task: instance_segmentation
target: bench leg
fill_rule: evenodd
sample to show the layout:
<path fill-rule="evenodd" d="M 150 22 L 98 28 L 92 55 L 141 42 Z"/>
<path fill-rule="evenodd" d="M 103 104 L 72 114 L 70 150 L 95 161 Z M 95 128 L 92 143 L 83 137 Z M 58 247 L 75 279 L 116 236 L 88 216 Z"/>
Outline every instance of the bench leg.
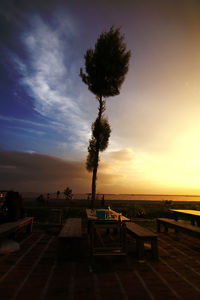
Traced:
<path fill-rule="evenodd" d="M 90 255 L 93 256 L 94 252 L 95 238 L 96 233 L 96 229 L 94 225 L 92 224 L 91 223 L 90 234 Z"/>
<path fill-rule="evenodd" d="M 126 254 L 127 252 L 127 245 L 126 241 L 127 243 L 126 238 L 126 227 L 124 223 L 123 229 L 122 236 L 123 234 L 122 239 L 122 241 L 123 245 L 122 243 L 123 250 Z"/>
<path fill-rule="evenodd" d="M 32 222 L 26 226 L 26 233 L 32 233 L 33 222 L 32 224 Z"/>
<path fill-rule="evenodd" d="M 161 228 L 160 224 L 160 223 L 161 222 L 157 221 L 157 232 L 160 232 L 160 226 Z"/>
<path fill-rule="evenodd" d="M 168 227 L 165 223 L 164 227 L 165 225 L 164 232 L 167 233 L 168 233 Z"/>
<path fill-rule="evenodd" d="M 178 217 L 177 213 L 175 213 L 174 218 L 175 221 L 178 221 Z"/>
<path fill-rule="evenodd" d="M 161 231 L 161 224 L 158 220 L 157 222 L 157 232 L 160 233 Z M 164 225 L 164 232 L 167 233 L 168 233 L 168 228 L 166 224 L 162 224 Z"/>

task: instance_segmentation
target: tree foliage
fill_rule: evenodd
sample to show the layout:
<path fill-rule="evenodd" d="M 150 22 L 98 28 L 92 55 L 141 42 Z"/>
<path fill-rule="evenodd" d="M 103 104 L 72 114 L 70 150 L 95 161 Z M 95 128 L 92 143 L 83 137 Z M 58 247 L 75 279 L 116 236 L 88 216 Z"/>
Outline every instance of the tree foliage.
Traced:
<path fill-rule="evenodd" d="M 67 200 L 71 200 L 73 196 L 72 192 L 72 188 L 71 190 L 68 186 L 64 191 L 64 194 Z"/>
<path fill-rule="evenodd" d="M 99 141 L 99 151 L 103 151 L 107 148 L 111 131 L 111 129 L 107 119 L 103 117 L 102 117 L 100 121 L 99 122 L 98 117 L 92 125 L 92 138 L 89 140 L 88 153 L 86 165 L 88 171 L 93 171 L 93 169 L 95 166 L 96 159 L 97 145 L 97 141 Z"/>
<path fill-rule="evenodd" d="M 129 61 L 131 53 L 130 51 L 126 51 L 126 45 L 124 42 L 124 35 L 120 35 L 120 29 L 118 28 L 116 29 L 112 26 L 108 32 L 103 32 L 98 38 L 94 49 L 88 49 L 84 57 L 85 59 L 85 65 L 86 75 L 81 68 L 80 75 L 84 83 L 88 86 L 89 90 L 93 93 L 98 97 L 106 97 L 118 95 L 120 93 L 120 89 L 123 82 L 129 66 Z"/>

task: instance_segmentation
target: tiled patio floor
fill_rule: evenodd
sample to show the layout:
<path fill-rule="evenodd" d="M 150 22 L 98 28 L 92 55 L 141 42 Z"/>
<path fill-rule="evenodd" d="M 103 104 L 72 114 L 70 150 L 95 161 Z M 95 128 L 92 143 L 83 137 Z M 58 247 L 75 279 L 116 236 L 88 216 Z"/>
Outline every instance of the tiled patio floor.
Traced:
<path fill-rule="evenodd" d="M 159 262 L 152 261 L 148 251 L 144 262 L 138 262 L 135 257 L 134 246 L 134 240 L 128 237 L 128 244 L 131 252 L 125 257 L 110 257 L 97 258 L 92 262 L 89 256 L 87 235 L 82 241 L 80 252 L 82 255 L 75 259 L 56 260 L 57 240 L 56 230 L 47 232 L 45 231 L 36 231 L 23 239 L 20 245 L 20 250 L 10 254 L 0 256 L 0 300 L 15 299 L 35 299 L 59 300 L 64 299 L 104 299 L 143 299 L 189 299 L 195 300 L 200 299 L 200 240 L 184 235 L 180 235 L 180 239 L 176 240 L 174 234 L 171 232 L 167 235 L 163 233 L 159 234 Z"/>

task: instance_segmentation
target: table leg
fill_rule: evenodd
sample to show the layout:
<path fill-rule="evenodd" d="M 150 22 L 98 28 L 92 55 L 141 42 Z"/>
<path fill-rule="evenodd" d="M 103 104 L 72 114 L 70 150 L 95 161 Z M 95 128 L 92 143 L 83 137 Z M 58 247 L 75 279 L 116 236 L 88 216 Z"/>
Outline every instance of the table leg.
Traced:
<path fill-rule="evenodd" d="M 93 255 L 94 249 L 94 241 L 95 243 L 94 239 L 95 233 L 94 235 L 95 229 L 93 224 L 90 224 L 89 232 L 90 240 L 90 254 Z"/>
<path fill-rule="evenodd" d="M 142 238 L 138 238 L 137 240 L 136 238 L 136 243 L 137 255 L 139 260 L 143 260 L 144 258 L 144 240 Z"/>
<path fill-rule="evenodd" d="M 157 237 L 151 240 L 151 245 L 152 255 L 153 259 L 157 260 L 158 258 L 158 248 Z"/>

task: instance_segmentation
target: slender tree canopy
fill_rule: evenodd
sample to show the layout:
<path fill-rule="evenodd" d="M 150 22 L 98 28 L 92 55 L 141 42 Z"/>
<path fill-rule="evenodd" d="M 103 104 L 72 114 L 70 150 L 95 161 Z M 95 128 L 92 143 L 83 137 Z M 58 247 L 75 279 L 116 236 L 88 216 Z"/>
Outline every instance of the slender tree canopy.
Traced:
<path fill-rule="evenodd" d="M 110 126 L 107 119 L 104 117 L 102 117 L 99 123 L 98 118 L 95 121 L 92 126 L 92 132 L 95 139 L 99 138 L 99 149 L 100 151 L 104 151 L 107 148 L 111 131 Z"/>
<path fill-rule="evenodd" d="M 94 166 L 95 167 L 96 158 L 97 146 L 97 142 L 99 138 L 99 151 L 103 151 L 107 148 L 111 131 L 110 126 L 107 119 L 103 117 L 102 117 L 99 123 L 98 117 L 92 125 L 92 138 L 89 140 L 88 153 L 86 164 L 87 170 L 89 171 L 93 171 Z"/>
<path fill-rule="evenodd" d="M 112 26 L 108 32 L 103 32 L 98 38 L 94 49 L 88 49 L 84 57 L 85 59 L 85 64 L 86 74 L 80 69 L 80 75 L 84 83 L 88 85 L 89 90 L 93 93 L 98 97 L 106 97 L 118 95 L 120 93 L 120 89 L 123 82 L 129 66 L 129 61 L 131 53 L 130 51 L 126 51 L 126 45 L 124 42 L 124 35 L 120 34 L 120 28 L 114 29 Z"/>

